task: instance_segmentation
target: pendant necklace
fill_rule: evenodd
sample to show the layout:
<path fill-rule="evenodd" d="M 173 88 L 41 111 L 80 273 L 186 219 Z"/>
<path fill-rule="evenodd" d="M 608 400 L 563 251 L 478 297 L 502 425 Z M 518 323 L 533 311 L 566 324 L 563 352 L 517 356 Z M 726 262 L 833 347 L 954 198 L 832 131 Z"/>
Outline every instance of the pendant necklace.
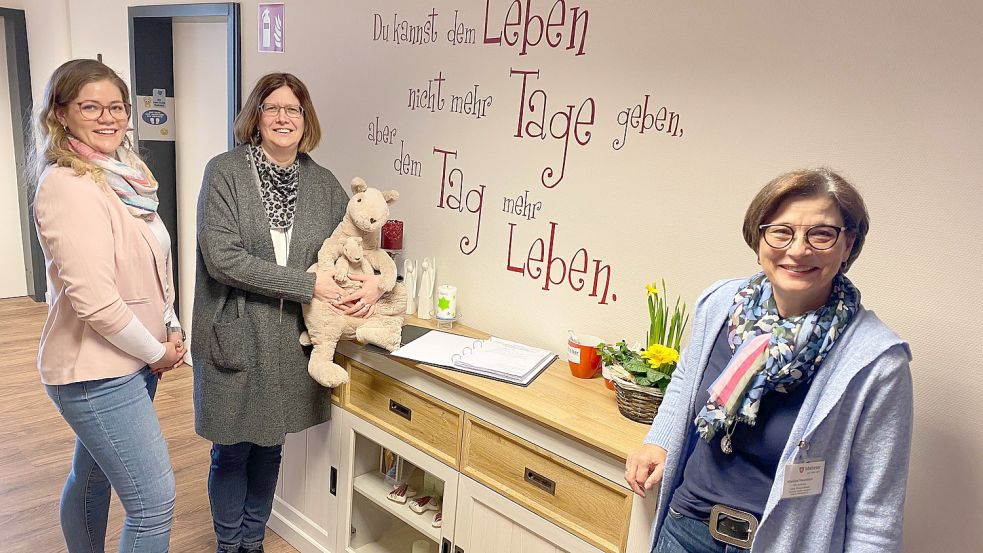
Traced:
<path fill-rule="evenodd" d="M 731 435 L 732 435 L 736 426 L 736 421 L 732 422 L 724 436 L 723 435 L 721 439 L 720 444 L 721 451 L 725 454 L 732 454 L 733 451 Z"/>

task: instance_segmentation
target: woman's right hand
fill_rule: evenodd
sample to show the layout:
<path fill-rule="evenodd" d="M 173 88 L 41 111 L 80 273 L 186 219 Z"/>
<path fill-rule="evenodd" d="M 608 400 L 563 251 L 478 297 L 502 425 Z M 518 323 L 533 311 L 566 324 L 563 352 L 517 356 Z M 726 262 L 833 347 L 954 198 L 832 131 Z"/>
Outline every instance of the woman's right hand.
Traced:
<path fill-rule="evenodd" d="M 165 353 L 159 360 L 149 365 L 152 371 L 156 373 L 171 369 L 182 360 L 185 350 L 183 346 L 179 346 L 174 342 L 169 341 L 161 343 L 165 346 Z"/>
<path fill-rule="evenodd" d="M 626 465 L 625 479 L 635 493 L 641 497 L 645 498 L 645 492 L 658 484 L 662 480 L 667 453 L 665 449 L 653 444 L 644 444 L 643 446 L 629 455 Z"/>
<path fill-rule="evenodd" d="M 342 298 L 349 293 L 341 288 L 333 278 L 333 271 L 317 271 L 314 289 L 314 298 L 326 304 L 330 309 L 336 313 L 343 313 L 338 307 Z"/>

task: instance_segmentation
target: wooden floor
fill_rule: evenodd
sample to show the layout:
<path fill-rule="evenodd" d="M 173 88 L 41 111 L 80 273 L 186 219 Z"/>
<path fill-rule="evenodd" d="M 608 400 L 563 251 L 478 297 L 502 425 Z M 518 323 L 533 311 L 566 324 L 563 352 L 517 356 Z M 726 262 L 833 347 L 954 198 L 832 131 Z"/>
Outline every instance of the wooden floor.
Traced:
<path fill-rule="evenodd" d="M 38 338 L 46 315 L 46 306 L 25 298 L 0 300 L 0 467 L 0 551 L 7 553 L 53 553 L 66 551 L 58 519 L 59 496 L 70 465 L 75 436 L 45 394 L 36 366 Z M 206 490 L 206 480 L 209 463 L 209 443 L 195 434 L 193 426 L 192 375 L 189 366 L 167 373 L 160 383 L 155 401 L 177 481 L 177 498 L 170 550 L 175 553 L 216 551 Z M 123 514 L 114 495 L 110 516 L 107 552 L 116 552 Z M 295 549 L 268 530 L 265 546 L 267 553 L 296 553 Z"/>

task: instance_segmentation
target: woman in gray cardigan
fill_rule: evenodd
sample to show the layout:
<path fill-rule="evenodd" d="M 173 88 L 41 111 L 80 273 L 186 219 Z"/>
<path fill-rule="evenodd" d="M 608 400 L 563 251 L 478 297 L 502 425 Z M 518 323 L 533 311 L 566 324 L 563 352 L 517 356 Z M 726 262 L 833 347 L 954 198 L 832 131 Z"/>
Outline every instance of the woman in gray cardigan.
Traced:
<path fill-rule="evenodd" d="M 867 211 L 857 190 L 835 173 L 824 169 L 788 172 L 765 186 L 750 204 L 744 222 L 744 240 L 756 252 L 763 271 L 747 279 L 719 282 L 707 290 L 697 304 L 692 336 L 643 446 L 628 458 L 625 478 L 639 496 L 661 483 L 653 546 L 654 553 L 783 553 L 787 552 L 870 553 L 900 552 L 912 419 L 912 393 L 908 346 L 860 302 L 860 293 L 844 274 L 861 251 L 869 225 Z"/>
<path fill-rule="evenodd" d="M 194 398 L 197 433 L 213 442 L 208 490 L 219 552 L 260 552 L 271 510 L 285 436 L 324 422 L 329 416 L 330 394 L 307 374 L 309 352 L 297 339 L 304 328 L 301 305 L 315 297 L 340 311 L 365 316 L 379 297 L 377 276 L 365 276 L 362 289 L 350 295 L 338 287 L 329 273 L 308 273 L 321 245 L 343 218 L 348 198 L 335 176 L 305 154 L 318 144 L 321 130 L 306 86 L 292 74 L 276 73 L 261 77 L 236 119 L 234 130 L 239 147 L 212 159 L 206 168 L 198 204 L 198 239 L 193 338 Z"/>

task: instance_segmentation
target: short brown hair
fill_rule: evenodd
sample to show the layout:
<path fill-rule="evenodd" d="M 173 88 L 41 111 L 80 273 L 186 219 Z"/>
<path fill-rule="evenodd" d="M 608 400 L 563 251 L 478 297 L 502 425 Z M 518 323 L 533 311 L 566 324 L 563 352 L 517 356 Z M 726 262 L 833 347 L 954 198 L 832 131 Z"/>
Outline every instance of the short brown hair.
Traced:
<path fill-rule="evenodd" d="M 46 167 L 51 164 L 73 168 L 79 176 L 90 170 L 97 181 L 101 179 L 101 170 L 79 156 L 66 144 L 69 133 L 58 119 L 58 110 L 64 110 L 76 99 L 84 86 L 90 83 L 106 80 L 111 82 L 119 89 L 124 102 L 129 102 L 129 91 L 127 85 L 114 70 L 99 61 L 91 59 L 75 59 L 64 63 L 55 70 L 47 83 L 33 122 L 35 146 L 31 153 L 29 165 L 34 174 L 35 185 Z M 123 143 L 129 148 L 129 140 L 126 136 Z"/>
<path fill-rule="evenodd" d="M 846 272 L 861 252 L 869 226 L 869 216 L 863 198 L 857 189 L 838 174 L 827 168 L 792 171 L 781 175 L 764 186 L 757 194 L 748 207 L 744 218 L 743 233 L 745 241 L 751 249 L 757 252 L 761 241 L 761 232 L 759 226 L 768 222 L 788 199 L 799 199 L 820 196 L 827 196 L 835 202 L 841 213 L 848 234 L 854 238 L 852 250 L 842 270 Z"/>
<path fill-rule="evenodd" d="M 260 78 L 246 100 L 234 123 L 234 137 L 237 144 L 247 144 L 258 145 L 261 141 L 258 128 L 261 115 L 260 108 L 262 101 L 279 88 L 286 86 L 291 90 L 298 99 L 303 110 L 305 129 L 298 147 L 298 152 L 307 153 L 316 148 L 321 138 L 321 130 L 317 116 L 307 88 L 301 80 L 289 73 L 270 73 Z"/>

